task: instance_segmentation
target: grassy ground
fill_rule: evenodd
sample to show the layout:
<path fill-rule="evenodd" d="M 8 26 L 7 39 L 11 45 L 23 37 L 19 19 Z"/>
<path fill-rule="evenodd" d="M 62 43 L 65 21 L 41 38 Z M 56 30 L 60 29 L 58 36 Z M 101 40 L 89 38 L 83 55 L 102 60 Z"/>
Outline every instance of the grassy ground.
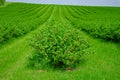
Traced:
<path fill-rule="evenodd" d="M 95 39 L 83 32 L 87 39 L 91 45 L 95 53 L 85 56 L 86 60 L 82 63 L 80 65 L 78 68 L 72 71 L 68 72 L 69 71 L 53 70 L 52 69 L 41 71 L 43 70 L 30 69 L 26 67 L 27 57 L 32 54 L 32 51 L 27 42 L 27 40 L 32 34 L 40 29 L 45 27 L 47 25 L 47 21 L 43 23 L 45 24 L 40 25 L 36 25 L 39 26 L 34 30 L 18 38 L 15 38 L 10 40 L 0 48 L 0 80 L 39 80 L 119 80 L 120 78 L 120 56 L 120 44 L 114 43 L 99 39 Z M 46 20 L 56 20 L 60 21 L 64 24 L 66 23 L 74 27 L 76 26 L 71 25 L 69 21 L 64 17 L 64 13 L 62 11 L 64 7 L 62 9 L 61 6 L 55 6 L 52 12 L 51 13 L 50 17 Z M 33 15 L 33 13 L 29 13 L 29 15 Z M 66 11 L 66 9 L 63 10 Z M 35 16 L 32 17 L 35 18 Z"/>

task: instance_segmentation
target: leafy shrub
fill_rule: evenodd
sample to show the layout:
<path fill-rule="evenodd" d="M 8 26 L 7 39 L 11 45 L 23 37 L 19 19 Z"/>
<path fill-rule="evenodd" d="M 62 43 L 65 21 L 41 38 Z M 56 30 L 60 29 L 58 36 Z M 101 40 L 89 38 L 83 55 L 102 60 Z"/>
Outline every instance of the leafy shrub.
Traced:
<path fill-rule="evenodd" d="M 108 26 L 104 25 L 99 25 L 101 24 L 97 25 L 99 26 L 93 25 L 92 24 L 90 25 L 85 25 L 87 26 L 82 27 L 82 30 L 87 32 L 89 34 L 93 36 L 94 37 L 101 38 L 107 40 L 107 41 L 120 42 L 120 29 L 119 24 L 117 28 L 117 25 L 114 25 L 114 27 L 111 27 L 111 25 Z M 91 27 L 91 26 L 92 25 L 93 26 L 95 27 Z M 89 27 L 89 28 L 88 29 L 88 27 Z"/>
<path fill-rule="evenodd" d="M 0 0 L 0 5 L 3 5 L 5 2 L 5 0 Z"/>
<path fill-rule="evenodd" d="M 37 65 L 35 64 L 41 64 L 42 61 L 46 62 L 46 63 L 55 67 L 65 68 L 68 67 L 74 67 L 81 62 L 81 58 L 85 53 L 89 53 L 89 50 L 88 50 L 90 46 L 89 45 L 85 38 L 80 32 L 80 31 L 77 30 L 73 28 L 66 26 L 60 26 L 63 24 L 57 24 L 57 26 L 53 25 L 55 26 L 48 26 L 42 29 L 37 33 L 36 32 L 32 38 L 31 37 L 30 44 L 36 52 L 31 56 L 33 57 L 30 57 L 29 62 L 30 60 L 30 65 L 35 66 Z"/>

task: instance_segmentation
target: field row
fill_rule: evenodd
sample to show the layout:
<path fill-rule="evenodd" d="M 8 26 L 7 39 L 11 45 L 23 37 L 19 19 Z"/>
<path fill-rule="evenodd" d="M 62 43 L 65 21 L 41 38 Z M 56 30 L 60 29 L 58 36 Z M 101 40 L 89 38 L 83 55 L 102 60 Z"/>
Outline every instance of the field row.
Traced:
<path fill-rule="evenodd" d="M 104 7 L 99 8 L 99 9 L 98 11 L 96 7 L 86 7 L 86 11 L 83 11 L 86 13 L 82 14 L 81 13 L 80 6 L 78 9 L 80 10 L 77 10 L 77 8 L 73 7 L 74 9 L 69 8 L 71 7 L 67 7 L 66 12 L 68 14 L 65 14 L 66 19 L 71 22 L 72 25 L 76 27 L 75 28 L 81 29 L 82 30 L 86 32 L 94 37 L 101 38 L 109 41 L 120 42 L 120 14 L 119 16 L 120 12 L 119 8 L 115 7 L 117 8 L 107 8 L 107 9 Z M 74 11 L 76 10 L 77 12 Z"/>
<path fill-rule="evenodd" d="M 21 4 L 15 3 L 17 4 L 11 4 L 6 7 L 2 8 L 0 8 L 0 12 L 3 12 L 1 13 L 0 14 L 0 44 L 2 44 L 12 38 L 18 37 L 27 33 L 35 29 L 48 20 L 61 22 L 64 23 L 67 21 L 71 23 L 75 28 L 80 29 L 88 33 L 94 37 L 97 37 L 102 38 L 107 40 L 111 40 L 116 42 L 120 42 L 120 17 L 119 12 L 120 14 L 119 8 L 116 7 L 114 8 L 96 7 L 88 7 L 70 6 L 65 6 L 57 5 L 59 6 L 53 5 L 44 5 L 26 4 Z M 97 9 L 99 8 L 99 10 Z M 113 12 L 110 12 L 111 11 Z M 104 14 L 105 13 L 107 14 Z"/>

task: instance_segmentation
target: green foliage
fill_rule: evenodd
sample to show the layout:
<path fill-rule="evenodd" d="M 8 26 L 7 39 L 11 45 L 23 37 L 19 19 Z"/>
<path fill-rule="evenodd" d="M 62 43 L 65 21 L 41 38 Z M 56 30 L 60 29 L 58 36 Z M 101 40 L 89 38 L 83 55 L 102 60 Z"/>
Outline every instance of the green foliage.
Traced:
<path fill-rule="evenodd" d="M 52 12 L 51 8 L 52 9 L 51 5 L 49 8 L 47 6 L 43 5 L 39 5 L 29 4 L 31 5 L 25 4 L 10 4 L 7 8 L 5 7 L 6 8 L 1 8 L 0 11 L 0 44 L 6 43 L 6 42 L 12 38 L 20 37 L 20 36 L 24 35 L 33 30 L 34 30 L 42 24 L 49 18 L 51 14 L 47 14 Z M 39 13 L 35 14 L 33 13 L 36 13 L 36 11 Z M 43 12 L 46 11 L 46 13 Z M 18 6 L 16 7 L 13 6 Z M 46 10 L 47 7 L 48 9 Z M 9 12 L 10 11 L 12 12 Z"/>
<path fill-rule="evenodd" d="M 0 5 L 3 5 L 5 2 L 5 0 L 0 0 Z"/>
<path fill-rule="evenodd" d="M 84 31 L 92 36 L 97 38 L 101 38 L 107 40 L 107 41 L 120 42 L 120 14 L 119 16 L 120 12 L 118 7 L 111 8 L 113 7 L 105 8 L 107 7 L 98 7 L 98 9 L 96 9 L 96 7 L 71 7 L 74 9 L 70 9 L 70 8 L 66 10 L 65 18 L 69 21 L 70 21 L 70 22 L 75 28 L 80 29 Z M 68 14 L 69 13 L 71 14 Z"/>
<path fill-rule="evenodd" d="M 38 29 L 41 29 L 41 27 L 46 27 L 40 24 L 45 22 L 46 23 L 48 19 L 50 20 L 54 18 L 56 22 L 57 20 L 61 21 L 63 25 L 66 21 L 69 21 L 66 27 L 70 27 L 68 25 L 70 23 L 73 25 L 71 29 L 75 28 L 80 29 L 80 28 L 84 29 L 85 32 L 90 32 L 87 34 L 91 34 L 93 36 L 92 34 L 96 28 L 98 30 L 101 25 L 106 28 L 111 30 L 116 30 L 115 33 L 119 38 L 119 31 L 120 29 L 115 29 L 120 23 L 120 6 L 119 8 L 115 7 L 89 7 L 81 6 L 83 7 L 77 6 L 69 6 L 59 5 L 60 6 L 54 5 L 53 4 L 51 9 L 51 5 L 47 5 L 35 4 L 36 5 L 31 4 L 17 3 L 13 3 L 3 7 L 0 7 L 0 37 L 3 42 L 5 36 L 9 37 L 9 39 L 14 38 L 7 36 L 13 33 L 18 35 L 22 33 L 17 33 L 19 32 L 26 33 L 30 30 L 37 29 L 20 38 L 11 41 L 4 45 L 2 43 L 3 47 L 0 50 L 0 80 L 119 80 L 120 78 L 120 44 L 98 40 L 99 39 L 94 39 L 83 33 L 87 39 L 91 43 L 93 47 L 92 47 L 95 52 L 95 55 L 83 56 L 88 59 L 85 63 L 81 64 L 80 65 L 77 69 L 64 71 L 54 70 L 47 70 L 42 69 L 34 70 L 33 67 L 29 69 L 25 67 L 26 57 L 31 55 L 31 54 L 33 50 L 28 45 L 28 43 L 26 43 L 26 38 L 30 37 L 32 33 L 38 31 Z M 103 30 L 102 30 L 98 32 L 96 36 L 97 38 L 98 34 L 102 34 Z M 30 58 L 35 60 L 31 60 L 31 63 L 37 62 L 34 58 Z M 39 52 L 40 51 L 36 50 L 35 50 L 36 56 Z M 43 64 L 38 66 L 44 66 L 44 60 L 41 64 Z M 112 24 L 112 26 L 106 26 L 106 24 Z M 69 20 L 66 20 L 65 18 L 66 16 Z M 71 12 L 68 12 L 68 7 Z M 3 33 L 8 35 L 3 35 Z M 40 57 L 39 60 L 41 60 Z M 72 16 L 70 15 L 73 14 Z M 32 27 L 34 26 L 35 28 Z M 107 28 L 110 27 L 112 28 Z M 106 29 L 104 32 L 105 33 Z"/>
<path fill-rule="evenodd" d="M 120 42 L 120 26 L 118 25 L 115 26 L 117 27 L 112 27 L 112 25 L 106 26 L 108 25 L 94 25 L 90 24 L 92 25 L 84 25 L 84 27 L 82 27 L 82 30 L 86 32 L 92 36 L 97 38 L 101 38 L 106 40 L 109 41 Z M 96 27 L 91 27 L 94 26 Z"/>
<path fill-rule="evenodd" d="M 37 33 L 33 36 L 30 42 L 30 44 L 37 52 L 34 53 L 30 59 L 30 65 L 36 66 L 36 64 L 41 64 L 42 66 L 41 62 L 44 61 L 48 64 L 49 64 L 55 67 L 65 68 L 68 67 L 74 67 L 81 62 L 81 57 L 86 53 L 90 53 L 88 49 L 90 48 L 88 47 L 90 47 L 88 43 L 85 39 L 85 38 L 82 34 L 82 33 L 77 30 L 66 25 L 66 26 L 62 24 L 57 23 L 57 25 L 52 26 L 48 26 L 42 29 Z"/>

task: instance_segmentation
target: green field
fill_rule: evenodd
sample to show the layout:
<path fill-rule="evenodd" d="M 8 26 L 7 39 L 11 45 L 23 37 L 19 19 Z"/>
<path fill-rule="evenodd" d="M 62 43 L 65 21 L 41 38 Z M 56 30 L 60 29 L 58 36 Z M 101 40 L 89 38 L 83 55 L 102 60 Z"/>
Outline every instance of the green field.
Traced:
<path fill-rule="evenodd" d="M 120 7 L 111 7 L 79 6 L 55 5 L 34 4 L 16 3 L 11 3 L 6 6 L 0 6 L 0 80 L 119 80 L 120 78 Z M 62 26 L 70 27 L 71 29 L 75 29 L 80 31 L 90 44 L 94 54 L 90 54 L 85 56 L 85 61 L 82 62 L 75 70 L 71 71 L 65 71 L 50 69 L 50 68 L 45 70 L 33 69 L 26 67 L 26 63 L 28 60 L 28 56 L 30 56 L 33 52 L 32 48 L 28 45 L 28 40 L 34 32 L 35 33 L 44 28 L 49 24 L 60 27 L 58 26 L 59 22 Z"/>

